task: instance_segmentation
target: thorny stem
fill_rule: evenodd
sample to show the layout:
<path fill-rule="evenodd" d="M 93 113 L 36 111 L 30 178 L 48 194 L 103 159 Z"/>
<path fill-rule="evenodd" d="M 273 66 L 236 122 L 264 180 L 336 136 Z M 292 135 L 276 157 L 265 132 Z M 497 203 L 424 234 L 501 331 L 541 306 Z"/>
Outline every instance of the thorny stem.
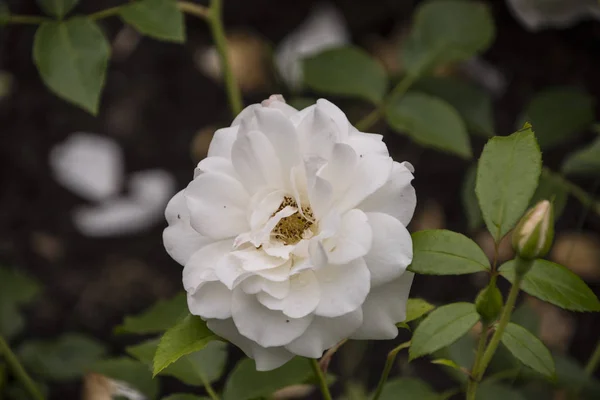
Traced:
<path fill-rule="evenodd" d="M 208 8 L 204 6 L 190 2 L 186 1 L 181 1 L 176 4 L 181 11 L 191 15 L 209 20 L 210 16 L 210 12 Z"/>
<path fill-rule="evenodd" d="M 210 0 L 210 17 L 208 21 L 210 26 L 217 51 L 219 55 L 230 108 L 234 116 L 241 112 L 243 107 L 240 89 L 233 74 L 229 60 L 227 45 L 227 41 L 225 36 L 222 19 L 222 0 Z"/>
<path fill-rule="evenodd" d="M 386 361 L 382 374 L 379 381 L 374 395 L 372 400 L 378 400 L 382 392 L 384 386 L 395 361 L 397 354 L 402 350 L 409 347 L 412 342 L 408 341 L 401 344 L 389 352 Z"/>
<path fill-rule="evenodd" d="M 311 366 L 313 370 L 314 374 L 318 381 L 321 392 L 324 400 L 333 400 L 329 390 L 325 376 L 321 368 L 317 359 L 310 359 Z"/>
<path fill-rule="evenodd" d="M 35 383 L 28 374 L 10 348 L 2 336 L 0 336 L 0 355 L 2 355 L 12 371 L 15 377 L 20 381 L 24 388 L 31 396 L 34 400 L 44 400 L 44 397 Z"/>
<path fill-rule="evenodd" d="M 333 347 L 328 350 L 327 351 L 322 357 L 319 361 L 320 368 L 321 368 L 323 372 L 327 372 L 329 364 L 333 356 L 348 340 L 349 339 L 344 339 L 341 341 Z"/>
<path fill-rule="evenodd" d="M 97 20 L 107 18 L 116 15 L 120 12 L 122 6 L 117 6 L 109 8 L 88 15 L 88 19 Z"/>
<path fill-rule="evenodd" d="M 478 345 L 474 362 L 472 370 L 472 373 L 478 370 L 484 353 L 487 340 L 488 332 L 489 325 L 482 322 L 481 331 L 479 338 Z M 469 378 L 467 389 L 467 400 L 474 400 L 477 388 L 478 382 L 472 378 L 473 376 L 472 374 Z"/>
<path fill-rule="evenodd" d="M 475 366 L 472 372 L 472 377 L 467 389 L 467 400 L 475 399 L 477 387 L 498 347 L 502 336 L 506 327 L 510 321 L 511 317 L 519 292 L 521 283 L 523 279 L 524 273 L 517 272 L 514 283 L 511 288 L 501 316 L 495 331 L 487 347 L 482 355 L 478 354 L 482 351 L 481 347 L 478 348 L 478 353 L 475 358 L 481 358 L 479 364 Z M 532 261 L 527 261 L 517 258 L 516 263 L 529 263 Z M 519 271 L 518 265 L 516 270 Z"/>

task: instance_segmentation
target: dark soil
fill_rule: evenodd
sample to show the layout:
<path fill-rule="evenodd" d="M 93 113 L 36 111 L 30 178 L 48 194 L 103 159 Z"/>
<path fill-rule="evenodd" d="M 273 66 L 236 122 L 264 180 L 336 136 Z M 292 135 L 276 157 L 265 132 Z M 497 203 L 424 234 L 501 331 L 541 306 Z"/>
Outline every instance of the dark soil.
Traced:
<path fill-rule="evenodd" d="M 116 355 L 121 352 L 128 339 L 112 336 L 111 329 L 127 314 L 138 312 L 160 298 L 166 298 L 180 290 L 180 267 L 167 256 L 162 245 L 162 225 L 131 237 L 104 239 L 87 238 L 76 232 L 69 215 L 71 209 L 84 201 L 57 184 L 51 176 L 47 160 L 50 148 L 75 131 L 88 131 L 113 137 L 125 148 L 127 172 L 159 167 L 175 174 L 179 187 L 185 187 L 195 163 L 189 155 L 191 139 L 199 129 L 210 124 L 225 125 L 230 119 L 223 88 L 198 72 L 193 61 L 193 50 L 211 40 L 201 20 L 188 19 L 188 41 L 185 45 L 167 44 L 144 38 L 127 58 L 111 62 L 99 116 L 95 118 L 52 95 L 42 83 L 32 62 L 31 49 L 35 28 L 31 26 L 11 26 L 0 29 L 0 69 L 10 72 L 16 78 L 13 93 L 0 102 L 0 264 L 19 266 L 44 284 L 43 296 L 29 311 L 27 337 L 50 338 L 67 331 L 85 332 L 107 342 Z M 498 68 L 509 80 L 508 91 L 495 103 L 496 129 L 504 135 L 512 132 L 518 115 L 534 92 L 551 85 L 565 84 L 583 87 L 600 99 L 600 22 L 584 22 L 568 30 L 530 33 L 517 23 L 501 1 L 488 1 L 492 6 L 498 30 L 496 42 L 483 57 Z M 385 131 L 387 141 L 396 159 L 411 161 L 417 170 L 415 184 L 420 199 L 434 199 L 442 205 L 449 230 L 467 231 L 458 193 L 468 162 L 414 146 L 404 138 Z M 317 1 L 226 0 L 225 16 L 228 27 L 249 28 L 275 43 L 299 24 Z M 359 42 L 368 35 L 389 33 L 396 22 L 408 19 L 414 2 L 391 0 L 339 0 L 334 2 L 346 16 L 354 38 Z M 439 303 L 473 299 L 477 290 L 467 278 L 420 277 L 415 280 L 412 294 Z M 600 333 L 600 316 L 596 314 L 577 314 L 577 329 L 569 353 L 584 363 Z M 392 343 L 374 343 L 360 373 L 364 377 L 370 370 L 369 383 L 374 384 Z M 439 390 L 450 388 L 451 382 L 443 372 L 425 361 L 416 361 L 415 366 L 420 375 Z M 558 224 L 558 230 L 578 230 L 583 207 L 572 198 Z M 565 153 L 594 136 L 591 131 L 579 141 L 543 155 L 546 164 L 556 169 Z M 119 4 L 119 0 L 81 1 L 76 12 L 89 13 Z M 52 399 L 79 398 L 79 385 L 67 384 L 53 386 Z M 12 12 L 22 14 L 40 14 L 33 0 L 7 1 Z M 109 38 L 114 38 L 122 24 L 115 18 L 101 22 Z M 590 213 L 583 224 L 583 230 L 600 231 L 600 218 Z M 266 94 L 245 99 L 246 104 L 261 100 Z M 592 181 L 578 181 L 582 187 L 591 191 Z M 477 155 L 484 141 L 475 138 Z M 594 284 L 593 289 L 599 294 L 600 285 Z M 169 381 L 166 390 L 177 386 Z"/>

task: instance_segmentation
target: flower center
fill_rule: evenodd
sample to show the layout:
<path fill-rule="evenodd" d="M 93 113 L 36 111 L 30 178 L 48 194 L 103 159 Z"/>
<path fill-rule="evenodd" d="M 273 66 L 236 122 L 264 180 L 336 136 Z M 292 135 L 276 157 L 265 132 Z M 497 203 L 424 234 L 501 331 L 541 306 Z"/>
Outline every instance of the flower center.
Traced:
<path fill-rule="evenodd" d="M 310 206 L 302 207 L 300 213 L 300 208 L 293 198 L 285 196 L 280 206 L 273 214 L 274 215 L 288 206 L 298 209 L 298 211 L 292 215 L 282 218 L 272 230 L 272 234 L 287 245 L 296 244 L 303 238 L 303 233 L 313 225 L 313 214 Z"/>

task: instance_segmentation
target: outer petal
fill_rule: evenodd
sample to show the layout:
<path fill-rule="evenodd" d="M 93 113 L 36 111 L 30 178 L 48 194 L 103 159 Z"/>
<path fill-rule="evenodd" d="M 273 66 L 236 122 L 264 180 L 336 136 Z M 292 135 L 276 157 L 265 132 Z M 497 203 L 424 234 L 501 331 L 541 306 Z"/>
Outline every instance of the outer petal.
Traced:
<path fill-rule="evenodd" d="M 264 306 L 272 310 L 280 310 L 286 315 L 291 318 L 301 318 L 306 316 L 313 312 L 319 303 L 320 297 L 320 289 L 315 275 L 312 271 L 308 270 L 291 277 L 289 281 L 290 286 L 288 295 L 280 299 L 264 292 L 257 294 L 257 300 Z"/>
<path fill-rule="evenodd" d="M 340 198 L 336 205 L 341 212 L 354 208 L 366 198 L 378 190 L 387 182 L 392 170 L 393 160 L 389 157 L 382 156 L 375 154 L 368 154 L 360 158 L 354 173 L 354 179 L 352 184 L 349 188 Z"/>
<path fill-rule="evenodd" d="M 359 258 L 345 265 L 330 265 L 315 272 L 321 288 L 321 299 L 314 313 L 319 316 L 330 317 L 337 317 L 353 311 L 360 307 L 369 293 L 370 285 L 370 276 L 369 271 L 363 259 Z"/>
<path fill-rule="evenodd" d="M 231 306 L 232 292 L 226 286 L 219 282 L 207 282 L 199 287 L 195 293 L 188 292 L 187 296 L 188 308 L 193 315 L 197 315 L 203 318 L 213 318 L 222 319 L 231 318 Z"/>
<path fill-rule="evenodd" d="M 336 105 L 325 99 L 318 99 L 316 103 L 316 108 L 321 111 L 328 115 L 337 127 L 338 137 L 338 141 L 343 142 L 347 141 L 350 125 L 350 124 L 344 112 L 336 106 Z"/>
<path fill-rule="evenodd" d="M 289 119 L 281 111 L 271 108 L 260 108 L 256 112 L 258 128 L 270 141 L 277 155 L 281 165 L 283 177 L 289 179 L 291 167 L 300 163 L 299 145 L 295 127 Z M 273 102 L 284 104 L 280 102 Z"/>
<path fill-rule="evenodd" d="M 398 330 L 395 324 L 402 321 L 406 318 L 406 305 L 414 274 L 407 271 L 397 279 L 387 284 L 374 288 L 363 305 L 363 324 L 350 338 L 364 340 L 375 339 L 379 340 L 396 338 Z"/>
<path fill-rule="evenodd" d="M 206 245 L 192 255 L 186 264 L 183 270 L 183 285 L 185 290 L 189 292 L 194 292 L 201 285 L 207 281 L 214 281 L 218 279 L 215 273 L 215 268 L 226 259 L 232 247 L 232 240 L 224 240 Z"/>
<path fill-rule="evenodd" d="M 209 157 L 222 157 L 227 159 L 231 159 L 231 152 L 232 146 L 234 142 L 237 137 L 238 129 L 240 127 L 235 126 L 220 129 L 215 132 L 211 141 L 207 155 Z"/>
<path fill-rule="evenodd" d="M 410 234 L 401 222 L 388 214 L 380 213 L 368 213 L 367 217 L 373 233 L 373 238 L 371 250 L 364 258 L 371 275 L 371 288 L 389 282 L 397 278 L 404 273 L 408 265 L 411 263 L 413 254 L 412 245 L 412 240 Z"/>
<path fill-rule="evenodd" d="M 232 306 L 232 313 L 234 322 L 240 333 L 242 335 L 264 347 L 274 347 L 286 345 L 298 337 L 305 331 L 312 321 L 313 315 L 308 316 L 296 319 L 288 317 L 280 311 L 273 311 L 268 309 L 258 302 L 255 296 L 245 294 L 241 289 L 234 290 Z"/>
<path fill-rule="evenodd" d="M 278 282 L 270 281 L 259 276 L 252 276 L 245 280 L 242 284 L 242 289 L 245 293 L 250 294 L 256 294 L 260 292 L 264 292 L 276 298 L 281 299 L 287 296 L 290 290 L 290 284 L 289 280 Z"/>
<path fill-rule="evenodd" d="M 331 185 L 333 190 L 332 195 L 334 201 L 338 201 L 343 194 L 348 190 L 354 179 L 354 171 L 357 165 L 359 157 L 352 147 L 344 143 L 336 143 L 333 148 L 330 159 L 326 165 L 319 172 L 320 177 L 328 181 Z"/>
<path fill-rule="evenodd" d="M 260 371 L 266 371 L 278 368 L 293 358 L 294 355 L 282 347 L 264 348 L 244 337 L 239 333 L 232 319 L 221 320 L 213 319 L 207 320 L 207 325 L 210 330 L 229 341 L 240 348 L 247 356 L 254 359 L 256 364 L 256 369 Z"/>
<path fill-rule="evenodd" d="M 312 358 L 317 358 L 321 357 L 324 351 L 332 347 L 340 341 L 348 337 L 362 324 L 363 318 L 362 309 L 359 308 L 354 311 L 336 318 L 316 317 L 303 335 L 284 347 L 290 351 L 301 356 Z"/>
<path fill-rule="evenodd" d="M 248 196 L 243 187 L 238 181 L 230 176 L 219 173 L 202 173 L 190 183 L 185 191 L 185 195 L 191 218 L 191 226 L 201 234 L 216 239 L 221 239 L 235 236 L 249 230 L 245 207 L 249 201 Z"/>
<path fill-rule="evenodd" d="M 252 130 L 250 131 L 241 131 L 233 145 L 232 150 L 232 159 L 233 165 L 242 183 L 250 193 L 254 193 L 261 189 L 266 187 L 283 188 L 283 178 L 278 156 L 273 146 L 267 137 L 259 131 Z"/>
<path fill-rule="evenodd" d="M 185 265 L 193 253 L 213 240 L 202 236 L 190 226 L 190 218 L 184 195 L 184 189 L 173 197 L 167 205 L 165 212 L 165 217 L 169 225 L 163 232 L 163 240 L 166 251 L 171 257 L 181 265 Z"/>
<path fill-rule="evenodd" d="M 399 219 L 406 227 L 412 218 L 416 205 L 416 194 L 411 182 L 413 178 L 412 167 L 409 163 L 400 163 L 394 162 L 390 176 L 386 183 L 378 190 L 365 199 L 358 207 L 366 212 L 381 212 L 386 213 L 398 219 Z"/>
<path fill-rule="evenodd" d="M 346 143 L 354 149 L 358 154 L 363 156 L 367 154 L 378 154 L 384 156 L 389 156 L 389 152 L 386 145 L 382 140 L 384 136 L 377 134 L 359 132 L 355 128 L 351 128 L 351 132 Z"/>
<path fill-rule="evenodd" d="M 194 171 L 194 178 L 195 178 L 202 173 L 209 172 L 216 172 L 225 174 L 230 176 L 236 179 L 238 179 L 230 159 L 222 157 L 207 157 L 199 162 L 197 166 Z"/>
<path fill-rule="evenodd" d="M 368 253 L 371 248 L 373 234 L 366 215 L 360 210 L 354 209 L 345 213 L 342 218 L 340 227 L 334 236 L 326 240 L 324 244 L 326 249 L 331 249 L 327 254 L 329 263 L 334 264 L 345 264 L 355 259 L 362 257 Z"/>
<path fill-rule="evenodd" d="M 307 113 L 298 126 L 297 129 L 301 150 L 306 156 L 315 156 L 320 157 L 326 160 L 329 159 L 334 145 L 340 141 L 340 134 L 336 125 L 332 118 L 321 109 L 316 106 Z"/>

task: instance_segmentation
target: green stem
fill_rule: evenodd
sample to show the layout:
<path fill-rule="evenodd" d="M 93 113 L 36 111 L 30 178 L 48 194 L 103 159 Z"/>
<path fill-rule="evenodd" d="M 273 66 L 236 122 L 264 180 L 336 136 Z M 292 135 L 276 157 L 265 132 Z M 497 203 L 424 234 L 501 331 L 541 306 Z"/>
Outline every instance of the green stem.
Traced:
<path fill-rule="evenodd" d="M 411 342 L 409 341 L 401 344 L 389 352 L 386 361 L 382 374 L 379 381 L 374 395 L 372 400 L 378 400 L 382 392 L 384 386 L 395 361 L 397 354 L 402 350 L 406 348 L 410 347 Z"/>
<path fill-rule="evenodd" d="M 222 0 L 211 0 L 209 9 L 210 13 L 209 23 L 217 51 L 219 55 L 230 108 L 234 116 L 238 115 L 242 110 L 243 106 L 241 94 L 239 87 L 234 76 L 229 62 L 229 58 L 227 46 L 227 42 L 222 21 Z"/>
<path fill-rule="evenodd" d="M 588 361 L 585 368 L 585 372 L 587 376 L 592 376 L 594 373 L 597 367 L 600 362 L 600 340 L 599 340 L 596 345 L 594 352 Z"/>
<path fill-rule="evenodd" d="M 310 359 L 311 366 L 313 370 L 315 376 L 318 381 L 321 392 L 324 400 L 333 400 L 329 390 L 325 376 L 321 368 L 317 359 Z"/>
<path fill-rule="evenodd" d="M 36 25 L 40 24 L 44 22 L 50 21 L 51 20 L 45 17 L 25 15 L 10 15 L 8 19 L 8 23 L 11 24 L 31 24 Z"/>
<path fill-rule="evenodd" d="M 181 1 L 176 4 L 181 11 L 194 16 L 208 20 L 210 17 L 210 13 L 208 8 L 204 6 L 190 2 L 186 1 Z"/>
<path fill-rule="evenodd" d="M 412 73 L 404 76 L 394 88 L 373 111 L 355 124 L 356 128 L 361 131 L 366 131 L 370 128 L 383 116 L 385 108 L 391 99 L 394 97 L 403 95 L 418 78 L 421 75 Z"/>
<path fill-rule="evenodd" d="M 524 274 L 517 272 L 514 283 L 511 288 L 501 316 L 495 331 L 487 347 L 477 368 L 472 371 L 472 378 L 476 383 L 475 383 L 472 395 L 474 399 L 477 384 L 480 381 L 484 374 L 486 369 L 495 353 L 505 329 L 510 320 L 519 292 L 520 287 Z M 516 263 L 531 263 L 527 261 L 517 258 Z M 519 270 L 519 266 L 517 266 L 517 270 Z"/>
<path fill-rule="evenodd" d="M 482 329 L 480 334 L 475 358 L 472 370 L 472 373 L 478 370 L 484 353 L 487 340 L 488 332 L 489 325 L 482 323 Z M 477 388 L 478 383 L 471 374 L 468 381 L 467 392 L 466 396 L 467 400 L 474 400 Z"/>
<path fill-rule="evenodd" d="M 36 384 L 27 373 L 2 336 L 0 336 L 0 355 L 3 355 L 14 375 L 22 384 L 25 390 L 27 390 L 33 399 L 38 400 L 44 400 L 44 397 L 38 388 Z"/>
<path fill-rule="evenodd" d="M 206 391 L 209 396 L 212 400 L 220 400 L 220 399 L 218 395 L 214 390 L 211 384 L 210 383 L 202 373 L 200 373 L 199 376 Z"/>
<path fill-rule="evenodd" d="M 122 6 L 117 6 L 109 8 L 88 15 L 88 19 L 97 20 L 102 19 L 116 15 L 120 12 Z"/>

